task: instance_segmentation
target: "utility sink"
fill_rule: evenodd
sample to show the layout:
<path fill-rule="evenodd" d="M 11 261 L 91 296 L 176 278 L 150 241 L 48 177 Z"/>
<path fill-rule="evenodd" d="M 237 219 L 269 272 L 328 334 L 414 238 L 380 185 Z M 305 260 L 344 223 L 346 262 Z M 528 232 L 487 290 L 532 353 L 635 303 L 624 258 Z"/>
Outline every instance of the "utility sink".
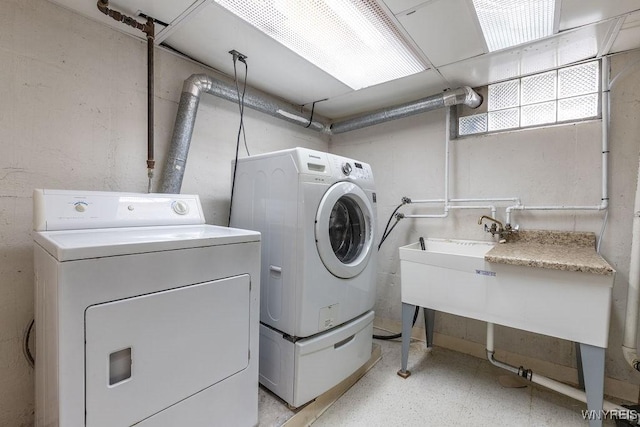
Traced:
<path fill-rule="evenodd" d="M 603 273 L 583 268 L 580 263 L 575 269 L 564 262 L 539 263 L 527 261 L 519 263 L 517 257 L 511 256 L 511 247 L 515 252 L 525 244 L 538 245 L 541 252 L 533 252 L 533 257 L 543 257 L 545 243 L 529 242 L 496 244 L 491 242 L 466 240 L 429 239 L 425 239 L 425 251 L 416 243 L 400 248 L 401 272 L 401 294 L 402 302 L 466 317 L 605 348 L 607 347 L 611 301 L 614 272 L 610 269 Z M 555 245 L 550 253 L 576 252 L 573 247 L 560 248 Z M 491 256 L 497 251 L 499 256 Z M 595 246 L 590 251 L 595 252 Z"/>

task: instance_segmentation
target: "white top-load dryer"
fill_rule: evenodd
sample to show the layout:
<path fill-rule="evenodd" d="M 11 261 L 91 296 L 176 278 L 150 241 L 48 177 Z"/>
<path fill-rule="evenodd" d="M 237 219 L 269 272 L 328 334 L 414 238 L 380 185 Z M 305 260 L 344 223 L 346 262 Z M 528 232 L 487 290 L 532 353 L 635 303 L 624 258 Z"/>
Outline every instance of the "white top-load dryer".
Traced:
<path fill-rule="evenodd" d="M 34 195 L 34 223 L 36 350 L 36 426 L 151 426 L 258 425 L 258 335 L 260 236 L 258 232 L 206 225 L 198 195 L 152 194 L 35 190 Z"/>
<path fill-rule="evenodd" d="M 339 156 L 302 148 L 297 148 L 238 159 L 236 175 L 236 186 L 231 221 L 232 226 L 260 231 L 262 235 L 260 366 L 260 382 L 293 406 L 299 406 L 314 398 L 351 374 L 370 357 L 373 311 L 376 283 L 376 195 L 372 171 L 368 164 Z"/>

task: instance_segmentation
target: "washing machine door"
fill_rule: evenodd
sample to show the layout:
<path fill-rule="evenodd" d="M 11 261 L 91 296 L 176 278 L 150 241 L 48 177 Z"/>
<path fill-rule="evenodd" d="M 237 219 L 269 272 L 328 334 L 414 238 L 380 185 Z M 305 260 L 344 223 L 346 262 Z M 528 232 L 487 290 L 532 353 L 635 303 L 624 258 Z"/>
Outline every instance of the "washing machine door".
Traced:
<path fill-rule="evenodd" d="M 372 253 L 373 237 L 373 220 L 374 216 L 372 206 L 365 193 L 359 186 L 350 182 L 338 182 L 329 188 L 320 202 L 315 221 L 315 236 L 318 253 L 325 267 L 334 275 L 340 278 L 349 278 L 357 276 L 366 266 Z"/>

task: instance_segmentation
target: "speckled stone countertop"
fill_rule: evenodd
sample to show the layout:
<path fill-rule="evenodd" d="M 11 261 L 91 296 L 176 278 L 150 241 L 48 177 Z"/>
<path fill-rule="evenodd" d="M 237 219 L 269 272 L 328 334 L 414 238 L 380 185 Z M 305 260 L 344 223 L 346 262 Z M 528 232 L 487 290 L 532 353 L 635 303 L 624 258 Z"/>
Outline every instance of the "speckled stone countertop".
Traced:
<path fill-rule="evenodd" d="M 610 264 L 596 252 L 596 241 L 595 234 L 590 232 L 575 232 L 532 230 L 523 230 L 509 235 L 507 243 L 497 244 L 485 254 L 485 260 L 492 263 L 496 263 L 589 273 L 601 275 L 613 275 L 615 271 Z"/>

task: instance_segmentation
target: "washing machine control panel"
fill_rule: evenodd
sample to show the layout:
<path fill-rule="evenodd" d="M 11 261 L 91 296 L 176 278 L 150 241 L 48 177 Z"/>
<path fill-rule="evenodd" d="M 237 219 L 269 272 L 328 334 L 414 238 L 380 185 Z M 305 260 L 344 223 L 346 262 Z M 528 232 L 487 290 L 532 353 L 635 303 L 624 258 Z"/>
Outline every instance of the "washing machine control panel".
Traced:
<path fill-rule="evenodd" d="M 348 159 L 336 157 L 335 160 L 335 170 L 340 172 L 341 176 L 337 176 L 337 178 L 342 178 L 348 177 L 354 179 L 367 181 L 372 180 L 372 176 L 370 167 L 368 164 Z"/>
<path fill-rule="evenodd" d="M 49 190 L 34 190 L 34 230 L 39 231 L 141 226 L 205 224 L 205 220 L 198 195 L 128 193 L 85 191 Z"/>

